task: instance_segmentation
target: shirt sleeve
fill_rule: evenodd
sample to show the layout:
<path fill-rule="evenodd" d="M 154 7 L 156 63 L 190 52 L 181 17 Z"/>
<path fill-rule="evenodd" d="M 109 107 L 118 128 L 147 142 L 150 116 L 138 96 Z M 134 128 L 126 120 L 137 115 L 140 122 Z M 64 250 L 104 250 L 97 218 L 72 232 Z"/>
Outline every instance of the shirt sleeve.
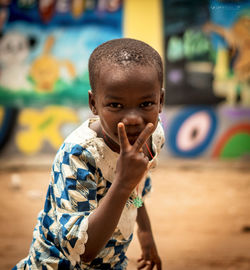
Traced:
<path fill-rule="evenodd" d="M 88 227 L 88 217 L 97 208 L 97 177 L 98 171 L 96 167 L 94 158 L 88 150 L 79 145 L 64 144 L 59 151 L 53 165 L 51 188 L 51 194 L 47 197 L 48 203 L 52 202 L 54 212 L 53 217 L 56 218 L 57 232 L 58 244 L 66 257 L 70 260 L 71 264 L 74 265 L 80 261 L 80 255 L 84 253 L 85 249 L 85 245 L 88 239 L 87 231 Z"/>

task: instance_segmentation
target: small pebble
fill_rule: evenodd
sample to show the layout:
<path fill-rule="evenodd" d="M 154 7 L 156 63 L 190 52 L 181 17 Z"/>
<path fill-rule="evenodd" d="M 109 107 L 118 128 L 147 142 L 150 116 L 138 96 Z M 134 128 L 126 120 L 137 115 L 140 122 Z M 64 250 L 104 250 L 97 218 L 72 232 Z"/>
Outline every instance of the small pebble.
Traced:
<path fill-rule="evenodd" d="M 242 228 L 242 232 L 245 233 L 250 233 L 250 225 L 246 225 L 248 226 L 243 226 Z"/>
<path fill-rule="evenodd" d="M 17 190 L 21 189 L 21 178 L 19 174 L 12 174 L 11 177 L 11 181 L 10 185 L 12 189 Z"/>
<path fill-rule="evenodd" d="M 34 200 L 38 199 L 42 199 L 42 192 L 38 190 L 30 190 L 28 191 L 27 192 L 27 196 L 32 199 Z"/>

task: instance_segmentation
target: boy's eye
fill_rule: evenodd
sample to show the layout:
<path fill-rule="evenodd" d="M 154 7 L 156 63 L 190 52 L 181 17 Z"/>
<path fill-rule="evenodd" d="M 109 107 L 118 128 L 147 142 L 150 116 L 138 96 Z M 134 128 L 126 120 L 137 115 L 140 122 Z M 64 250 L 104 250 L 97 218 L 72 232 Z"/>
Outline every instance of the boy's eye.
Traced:
<path fill-rule="evenodd" d="M 108 106 L 112 108 L 122 108 L 122 104 L 118 103 L 110 103 Z"/>
<path fill-rule="evenodd" d="M 153 105 L 153 102 L 147 101 L 142 103 L 141 102 L 140 107 L 144 107 L 142 108 L 146 107 L 149 107 Z"/>

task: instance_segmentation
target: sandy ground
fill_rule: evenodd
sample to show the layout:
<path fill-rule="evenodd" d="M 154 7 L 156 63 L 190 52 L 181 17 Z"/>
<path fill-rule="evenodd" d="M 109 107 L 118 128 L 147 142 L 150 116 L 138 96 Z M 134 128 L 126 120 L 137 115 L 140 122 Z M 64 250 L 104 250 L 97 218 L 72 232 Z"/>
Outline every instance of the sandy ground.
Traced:
<path fill-rule="evenodd" d="M 162 259 L 163 269 L 174 270 L 205 270 L 209 269 L 220 270 L 250 270 L 250 168 L 249 164 L 226 162 L 221 163 L 204 161 L 195 162 L 177 161 L 162 162 L 153 174 L 153 181 L 154 189 L 152 195 L 147 201 L 147 206 L 160 255 Z M 0 270 L 10 269 L 21 259 L 26 256 L 32 237 L 33 228 L 36 222 L 36 216 L 43 205 L 49 179 L 49 170 L 48 159 L 44 162 L 40 161 L 41 166 L 30 166 L 31 160 L 29 166 L 11 165 L 7 166 L 1 161 L 0 174 L 0 187 L 1 191 L 0 204 Z M 140 254 L 139 245 L 136 236 L 127 254 L 130 259 L 129 270 L 136 269 L 136 261 Z"/>

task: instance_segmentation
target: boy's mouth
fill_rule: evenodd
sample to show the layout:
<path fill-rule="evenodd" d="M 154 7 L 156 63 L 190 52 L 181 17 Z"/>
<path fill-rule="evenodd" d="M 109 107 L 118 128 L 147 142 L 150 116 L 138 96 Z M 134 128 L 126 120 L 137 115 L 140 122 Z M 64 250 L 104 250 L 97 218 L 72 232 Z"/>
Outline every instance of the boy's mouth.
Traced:
<path fill-rule="evenodd" d="M 127 134 L 127 137 L 130 142 L 132 141 L 135 142 L 138 137 L 140 134 L 141 133 L 137 134 Z M 115 134 L 117 138 L 118 138 L 118 134 Z"/>
<path fill-rule="evenodd" d="M 131 144 L 134 144 L 137 139 L 139 135 L 140 134 L 127 134 L 128 139 Z"/>
<path fill-rule="evenodd" d="M 141 134 L 139 133 L 127 133 L 127 136 L 130 137 L 137 137 Z"/>
<path fill-rule="evenodd" d="M 126 130 L 126 134 L 128 139 L 130 143 L 130 144 L 134 144 L 137 139 L 141 133 L 142 131 L 143 130 L 138 131 L 140 130 L 135 130 L 131 131 L 133 130 L 129 131 L 131 130 Z M 115 136 L 118 138 L 119 137 L 117 132 L 116 134 L 115 132 Z"/>

